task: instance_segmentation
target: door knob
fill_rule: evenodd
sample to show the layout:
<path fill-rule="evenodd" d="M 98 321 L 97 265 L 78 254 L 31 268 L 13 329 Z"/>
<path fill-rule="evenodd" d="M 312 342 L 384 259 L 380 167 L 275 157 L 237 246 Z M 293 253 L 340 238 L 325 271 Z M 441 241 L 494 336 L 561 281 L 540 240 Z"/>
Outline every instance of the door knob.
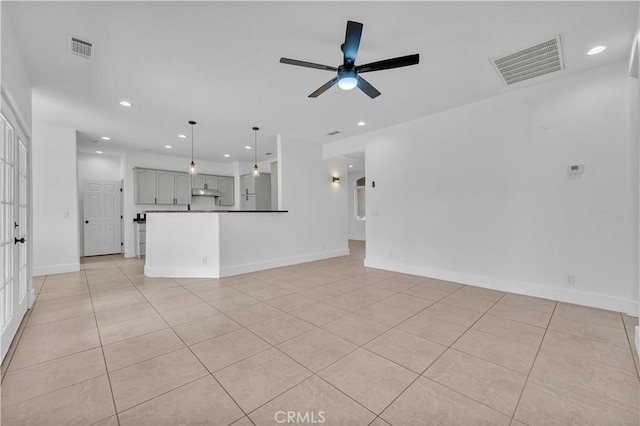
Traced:
<path fill-rule="evenodd" d="M 23 237 L 19 239 L 18 238 L 14 238 L 14 244 L 20 243 L 24 243 L 25 242 L 25 238 Z"/>

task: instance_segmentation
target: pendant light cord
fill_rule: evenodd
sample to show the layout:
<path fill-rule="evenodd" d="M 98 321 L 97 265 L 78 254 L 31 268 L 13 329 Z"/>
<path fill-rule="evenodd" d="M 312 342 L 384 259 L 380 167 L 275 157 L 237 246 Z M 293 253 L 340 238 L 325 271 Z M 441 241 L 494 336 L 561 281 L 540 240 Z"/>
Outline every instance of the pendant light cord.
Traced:
<path fill-rule="evenodd" d="M 254 164 L 257 165 L 257 134 L 258 128 L 254 126 Z"/>

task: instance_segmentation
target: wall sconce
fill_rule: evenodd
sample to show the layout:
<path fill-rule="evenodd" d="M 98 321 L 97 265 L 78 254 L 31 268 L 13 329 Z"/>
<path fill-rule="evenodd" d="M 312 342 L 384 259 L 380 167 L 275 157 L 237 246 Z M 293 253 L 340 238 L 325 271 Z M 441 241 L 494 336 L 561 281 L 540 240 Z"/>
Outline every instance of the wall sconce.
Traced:
<path fill-rule="evenodd" d="M 332 182 L 335 183 L 340 183 L 340 178 L 336 176 L 333 176 L 332 178 Z"/>

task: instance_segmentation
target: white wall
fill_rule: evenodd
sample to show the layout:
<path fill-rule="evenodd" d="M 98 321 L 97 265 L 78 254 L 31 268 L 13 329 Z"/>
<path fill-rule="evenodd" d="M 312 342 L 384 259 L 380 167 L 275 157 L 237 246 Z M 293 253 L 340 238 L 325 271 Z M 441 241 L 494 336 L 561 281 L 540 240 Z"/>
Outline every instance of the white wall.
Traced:
<path fill-rule="evenodd" d="M 280 257 L 306 256 L 325 252 L 348 253 L 347 226 L 344 216 L 347 206 L 346 188 L 347 162 L 341 159 L 323 160 L 321 146 L 283 137 L 278 140 L 278 155 L 279 205 L 281 209 L 290 211 L 285 216 L 287 226 L 269 249 L 279 250 Z M 343 183 L 333 184 L 331 179 L 333 175 L 340 176 Z M 225 264 L 242 263 L 241 259 L 236 262 L 225 260 Z"/>
<path fill-rule="evenodd" d="M 365 176 L 365 172 L 350 172 L 348 175 L 348 208 L 347 212 L 348 218 L 348 239 L 364 241 L 366 238 L 366 220 L 356 220 L 355 210 L 356 190 L 357 180 Z M 365 188 L 365 195 L 367 191 Z"/>
<path fill-rule="evenodd" d="M 227 276 L 262 269 L 348 254 L 347 226 L 343 216 L 347 206 L 346 187 L 347 161 L 342 159 L 323 160 L 321 146 L 279 136 L 278 147 L 278 172 L 280 188 L 280 207 L 289 213 L 263 213 L 223 214 L 220 218 L 220 254 L 221 276 Z M 332 176 L 339 176 L 342 182 L 337 184 L 332 183 Z"/>
<path fill-rule="evenodd" d="M 271 186 L 271 210 L 277 210 L 278 208 L 278 166 L 277 161 L 270 162 Z"/>
<path fill-rule="evenodd" d="M 76 131 L 72 129 L 47 125 L 37 122 L 33 124 L 32 156 L 33 196 L 33 275 L 40 275 L 75 271 L 79 270 L 78 202 L 76 155 Z"/>
<path fill-rule="evenodd" d="M 633 270 L 638 260 L 632 257 L 635 215 L 631 205 L 628 123 L 628 79 L 625 63 L 621 62 L 450 110 L 407 123 L 335 143 L 325 149 L 325 158 L 366 149 L 367 187 L 367 266 L 411 273 L 638 314 L 638 299 L 632 299 Z M 584 163 L 585 174 L 568 177 L 566 172 L 567 165 Z M 575 275 L 575 285 L 566 285 L 566 275 Z"/>
<path fill-rule="evenodd" d="M 2 99 L 2 108 L 4 111 L 8 103 L 10 103 L 14 112 L 20 120 L 28 136 L 31 136 L 32 120 L 32 105 L 31 86 L 21 54 L 13 30 L 9 15 L 4 4 L 0 4 L 1 10 L 0 14 L 1 22 L 0 49 L 1 59 L 0 80 L 3 94 Z"/>
<path fill-rule="evenodd" d="M 147 210 L 187 210 L 185 205 L 140 205 L 134 204 L 134 181 L 133 168 L 138 167 L 155 169 L 187 172 L 190 159 L 185 158 L 132 151 L 124 151 L 122 158 L 122 169 L 124 182 L 123 193 L 124 218 L 123 222 L 124 236 L 124 256 L 129 257 L 135 256 L 133 231 L 134 233 L 133 219 L 137 213 L 141 213 Z M 235 188 L 236 202 L 234 207 L 215 206 L 213 197 L 194 197 L 191 208 L 195 210 L 199 209 L 208 210 L 226 210 L 239 208 L 237 169 L 236 163 L 221 163 L 195 159 L 199 174 L 207 174 L 236 176 Z"/>
<path fill-rule="evenodd" d="M 80 153 L 80 151 L 77 155 L 78 185 L 78 221 L 79 243 L 80 256 L 84 256 L 84 213 L 83 209 L 85 185 L 85 181 L 90 180 L 113 181 L 120 182 L 122 178 L 121 173 L 121 161 L 120 157 L 96 154 Z"/>

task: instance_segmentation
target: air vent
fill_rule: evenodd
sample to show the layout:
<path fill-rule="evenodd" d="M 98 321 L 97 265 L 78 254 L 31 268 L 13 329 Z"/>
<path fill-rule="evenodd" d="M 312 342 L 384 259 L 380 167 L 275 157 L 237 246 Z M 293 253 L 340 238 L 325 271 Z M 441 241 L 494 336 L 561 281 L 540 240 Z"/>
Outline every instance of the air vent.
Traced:
<path fill-rule="evenodd" d="M 331 136 L 336 135 L 340 133 L 341 132 L 336 130 L 334 131 L 333 131 L 327 134 L 329 136 Z"/>
<path fill-rule="evenodd" d="M 87 59 L 90 59 L 92 55 L 92 43 L 75 37 L 70 37 L 70 44 L 71 52 L 74 54 Z"/>
<path fill-rule="evenodd" d="M 560 36 L 559 35 L 554 38 L 516 52 L 500 58 L 492 59 L 491 62 L 505 84 L 509 85 L 537 77 L 554 72 L 563 70 L 564 66 L 562 53 Z"/>

